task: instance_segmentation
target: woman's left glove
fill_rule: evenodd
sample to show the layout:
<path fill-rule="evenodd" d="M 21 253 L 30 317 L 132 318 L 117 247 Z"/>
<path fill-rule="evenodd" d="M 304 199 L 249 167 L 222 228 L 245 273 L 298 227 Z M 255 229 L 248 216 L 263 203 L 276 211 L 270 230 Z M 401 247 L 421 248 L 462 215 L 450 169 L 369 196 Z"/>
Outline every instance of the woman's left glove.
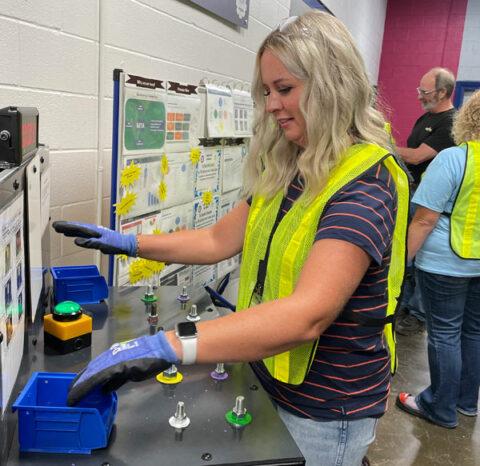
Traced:
<path fill-rule="evenodd" d="M 136 257 L 137 253 L 137 242 L 136 235 L 132 234 L 122 234 L 118 232 L 99 225 L 87 224 L 77 222 L 57 221 L 51 225 L 57 233 L 62 233 L 66 236 L 71 237 L 76 237 L 74 241 L 77 246 L 88 248 L 97 249 L 106 254 L 125 254 L 131 257 Z"/>
<path fill-rule="evenodd" d="M 116 343 L 108 350 L 104 352 L 90 362 L 85 369 L 78 374 L 71 384 L 67 398 L 67 403 L 70 407 L 75 404 L 97 386 L 101 386 L 104 392 L 116 390 L 125 383 L 129 381 L 142 381 L 163 371 L 172 365 L 179 362 L 177 355 L 167 340 L 164 332 L 160 332 L 152 336 L 144 336 L 122 343 Z"/>

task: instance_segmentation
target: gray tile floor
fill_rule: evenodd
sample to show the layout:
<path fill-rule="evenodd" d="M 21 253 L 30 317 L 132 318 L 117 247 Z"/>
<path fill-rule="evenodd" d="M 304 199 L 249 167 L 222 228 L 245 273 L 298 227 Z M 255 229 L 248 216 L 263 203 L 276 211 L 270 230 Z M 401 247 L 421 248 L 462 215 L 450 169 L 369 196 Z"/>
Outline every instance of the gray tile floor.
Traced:
<path fill-rule="evenodd" d="M 397 335 L 397 345 L 399 356 L 399 368 L 394 378 L 387 413 L 381 418 L 377 431 L 377 437 L 368 454 L 372 466 L 411 466 L 449 465 L 460 466 L 480 466 L 480 417 L 472 418 L 459 415 L 459 426 L 455 429 L 445 429 L 431 424 L 401 411 L 395 405 L 396 396 L 401 390 L 416 394 L 429 384 L 429 374 L 427 356 L 426 332 L 408 337 Z"/>

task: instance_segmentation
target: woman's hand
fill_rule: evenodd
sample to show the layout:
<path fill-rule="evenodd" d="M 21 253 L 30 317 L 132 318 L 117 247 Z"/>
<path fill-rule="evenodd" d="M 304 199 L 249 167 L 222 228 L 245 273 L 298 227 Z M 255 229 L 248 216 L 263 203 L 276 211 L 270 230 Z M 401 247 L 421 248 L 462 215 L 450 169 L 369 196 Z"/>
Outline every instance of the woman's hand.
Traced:
<path fill-rule="evenodd" d="M 76 245 L 86 248 L 97 249 L 106 254 L 124 254 L 135 258 L 137 254 L 137 240 L 135 235 L 131 234 L 125 235 L 102 226 L 75 222 L 57 221 L 51 225 L 57 233 L 62 233 L 68 237 L 76 237 L 74 241 Z"/>
<path fill-rule="evenodd" d="M 96 387 L 100 386 L 104 392 L 112 391 L 117 389 L 128 381 L 141 381 L 154 376 L 166 369 L 172 364 L 178 363 L 178 357 L 166 338 L 164 332 L 160 332 L 152 336 L 144 336 L 122 343 L 117 343 L 91 361 L 84 370 L 79 373 L 73 381 L 67 397 L 67 404 L 71 407 Z"/>

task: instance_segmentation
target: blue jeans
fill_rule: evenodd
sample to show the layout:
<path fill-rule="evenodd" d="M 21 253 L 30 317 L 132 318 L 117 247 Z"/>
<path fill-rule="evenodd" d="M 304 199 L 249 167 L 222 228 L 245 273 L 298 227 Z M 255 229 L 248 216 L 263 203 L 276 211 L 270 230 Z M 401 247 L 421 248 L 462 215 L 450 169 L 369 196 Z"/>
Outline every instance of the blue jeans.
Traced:
<path fill-rule="evenodd" d="M 374 441 L 378 418 L 367 418 L 356 420 L 343 420 L 322 422 L 298 417 L 276 405 L 279 414 L 298 446 L 306 460 L 306 466 L 360 466 L 370 444 Z"/>
<path fill-rule="evenodd" d="M 454 277 L 430 273 L 417 270 L 417 278 L 426 315 L 428 338 L 428 356 L 430 371 L 431 385 L 419 394 L 416 399 L 419 408 L 433 421 L 450 428 L 457 424 L 457 407 L 472 414 L 477 412 L 480 382 L 480 277 Z"/>

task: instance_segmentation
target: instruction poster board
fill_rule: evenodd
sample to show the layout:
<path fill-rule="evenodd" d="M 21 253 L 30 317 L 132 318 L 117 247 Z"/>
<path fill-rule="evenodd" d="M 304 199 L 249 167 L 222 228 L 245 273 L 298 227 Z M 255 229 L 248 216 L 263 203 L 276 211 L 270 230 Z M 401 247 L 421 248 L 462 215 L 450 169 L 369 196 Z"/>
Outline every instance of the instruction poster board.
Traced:
<path fill-rule="evenodd" d="M 246 151 L 243 138 L 251 136 L 253 105 L 249 93 L 229 85 L 205 84 L 197 85 L 168 80 L 146 78 L 121 72 L 119 76 L 118 109 L 118 151 L 111 166 L 115 168 L 112 178 L 113 188 L 112 226 L 123 233 L 136 234 L 162 234 L 178 230 L 211 226 L 217 221 L 223 193 L 238 191 L 242 183 L 241 173 Z M 217 266 L 189 266 L 181 264 L 163 264 L 117 255 L 113 260 L 113 285 L 167 284 L 203 286 L 215 280 L 218 273 Z M 239 265 L 236 259 L 220 270 Z M 207 134 L 215 139 L 204 140 Z M 223 137 L 234 138 L 227 141 Z"/>
<path fill-rule="evenodd" d="M 25 320 L 25 272 L 23 226 L 23 211 L 24 199 L 22 193 L 14 202 L 0 212 L 0 279 L 2 290 L 0 294 L 0 331 L 4 337 L 0 344 L 2 391 L 2 414 L 4 412 L 11 395 L 20 367 L 23 352 Z"/>

